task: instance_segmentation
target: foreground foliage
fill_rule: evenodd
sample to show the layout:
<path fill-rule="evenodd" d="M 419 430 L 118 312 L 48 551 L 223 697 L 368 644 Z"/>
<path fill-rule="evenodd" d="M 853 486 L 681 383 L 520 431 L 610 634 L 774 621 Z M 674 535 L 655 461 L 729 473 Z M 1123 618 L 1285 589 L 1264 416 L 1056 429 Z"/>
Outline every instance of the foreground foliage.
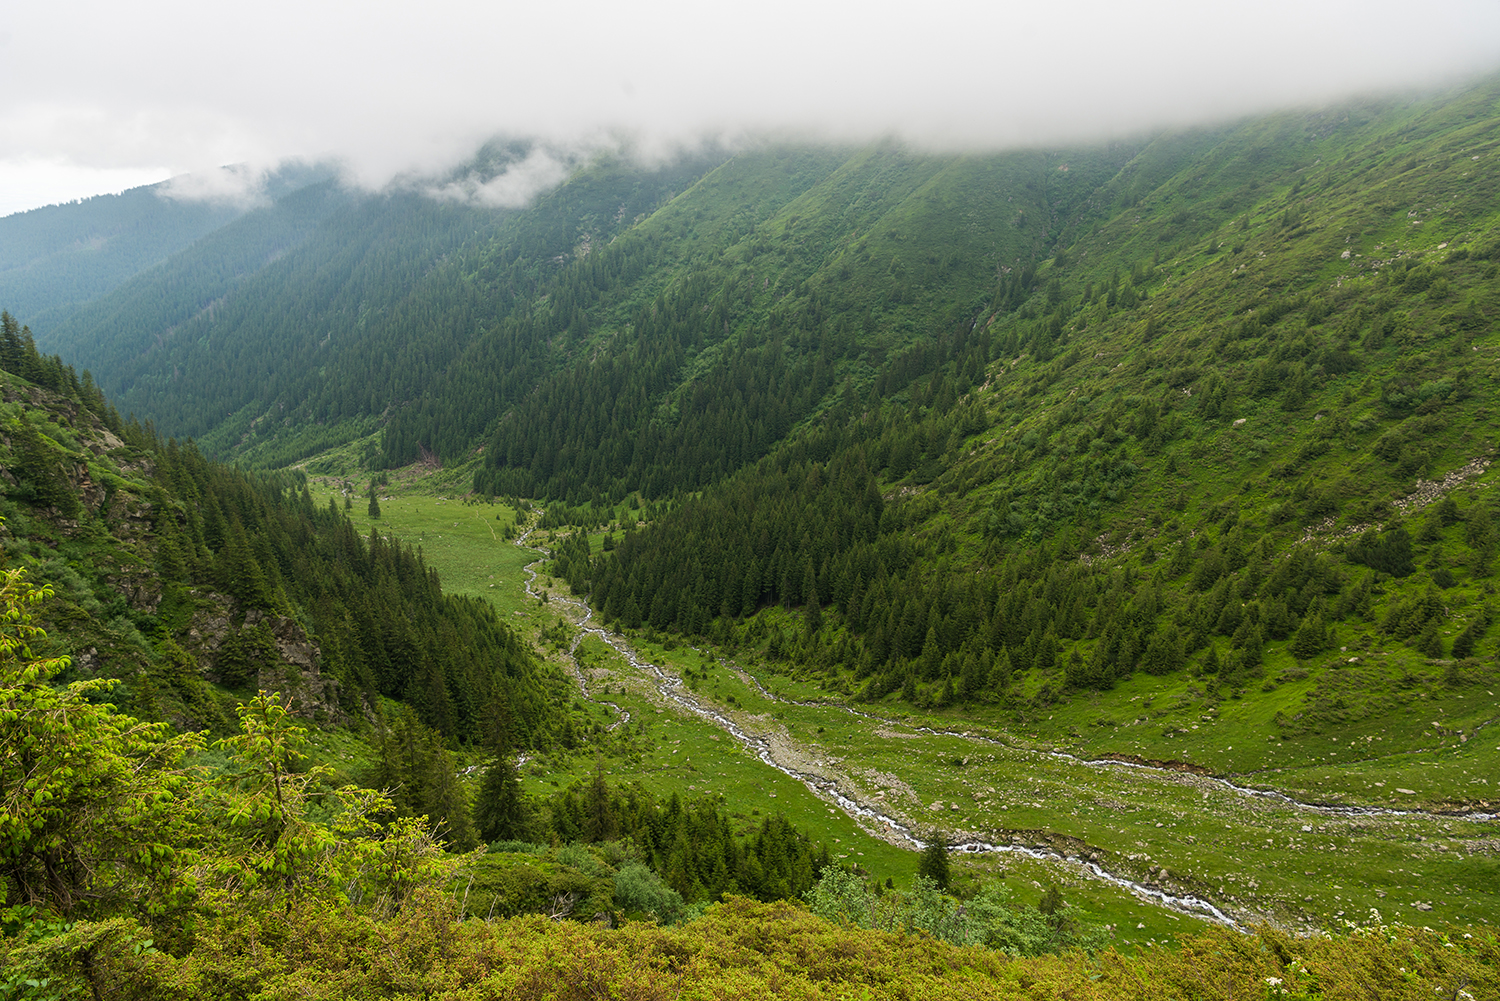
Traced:
<path fill-rule="evenodd" d="M 855 927 L 904 932 L 918 932 L 958 945 L 985 945 L 1014 955 L 1033 956 L 1079 949 L 1095 952 L 1108 940 L 1105 928 L 1083 924 L 1072 909 L 1065 905 L 1054 883 L 1037 909 L 1016 906 L 1008 889 L 1001 882 L 991 882 L 974 896 L 961 902 L 945 895 L 930 878 L 918 875 L 911 891 L 875 894 L 862 880 L 848 870 L 832 867 L 825 869 L 817 885 L 807 892 L 806 899 L 813 912 L 829 921 Z"/>
<path fill-rule="evenodd" d="M 1014 958 L 984 948 L 955 946 L 931 937 L 838 926 L 790 902 L 764 904 L 737 897 L 712 907 L 698 920 L 673 929 L 638 923 L 618 929 L 531 917 L 492 922 L 457 922 L 452 899 L 424 893 L 388 920 L 336 909 L 299 908 L 290 913 L 248 914 L 204 928 L 193 951 L 181 956 L 134 947 L 126 927 L 81 925 L 42 945 L 11 938 L 0 944 L 7 969 L 47 969 L 55 986 L 84 985 L 72 952 L 85 941 L 97 944 L 94 962 L 117 998 L 334 998 L 595 999 L 735 998 L 770 995 L 795 999 L 1028 999 L 1210 1001 L 1251 998 L 1344 1001 L 1493 997 L 1500 988 L 1500 945 L 1492 934 L 1379 925 L 1331 938 L 1296 939 L 1268 928 L 1249 935 L 1222 930 L 1189 939 L 1177 950 Z"/>
<path fill-rule="evenodd" d="M 90 701 L 109 686 L 103 681 L 82 681 L 54 689 L 54 678 L 67 666 L 65 658 L 33 659 L 30 645 L 45 640 L 45 633 L 32 622 L 32 612 L 51 592 L 31 584 L 20 568 L 3 571 L 0 620 L 0 871 L 5 903 L 47 907 L 66 919 L 76 914 L 105 914 L 131 908 L 157 916 L 182 908 L 189 891 L 190 834 L 182 813 L 190 788 L 180 762 L 202 743 L 197 733 L 172 737 L 164 724 L 145 724 Z"/>

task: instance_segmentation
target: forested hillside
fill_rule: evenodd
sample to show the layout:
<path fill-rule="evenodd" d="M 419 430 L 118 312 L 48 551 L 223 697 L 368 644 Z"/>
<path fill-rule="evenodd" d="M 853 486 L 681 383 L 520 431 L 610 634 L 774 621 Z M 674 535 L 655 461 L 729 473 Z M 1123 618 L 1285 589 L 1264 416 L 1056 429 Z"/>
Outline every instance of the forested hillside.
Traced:
<path fill-rule="evenodd" d="M 522 747 L 546 741 L 565 721 L 535 653 L 481 601 L 446 596 L 419 552 L 374 533 L 362 540 L 340 508 L 314 507 L 300 476 L 248 474 L 206 460 L 192 444 L 158 438 L 150 427 L 123 421 L 92 384 L 56 358 L 38 354 L 29 333 L 5 313 L 0 357 L 5 398 L 0 436 L 0 513 L 7 566 L 29 569 L 35 582 L 55 589 L 38 622 L 54 634 L 48 655 L 72 657 L 74 676 L 119 678 L 118 700 L 140 715 L 221 733 L 233 725 L 232 697 L 272 688 L 294 699 L 298 714 L 320 722 L 361 724 L 380 717 L 380 697 L 403 700 L 424 724 L 456 742 L 489 744 L 497 720 L 506 721 L 506 741 Z"/>
<path fill-rule="evenodd" d="M 1402 703 L 1421 663 L 1439 663 L 1447 686 L 1488 683 L 1495 512 L 1483 478 L 1491 453 L 1496 260 L 1494 94 L 1487 88 L 1428 108 L 1339 110 L 1154 141 L 1096 193 L 1114 207 L 1067 221 L 1047 260 L 997 284 L 987 304 L 897 355 L 861 387 L 846 378 L 839 399 L 763 460 L 689 498 L 588 565 L 575 545 L 559 569 L 609 620 L 751 644 L 795 671 L 826 671 L 833 689 L 940 705 L 1001 700 L 1021 709 L 1048 705 L 1066 690 L 1103 689 L 1130 673 L 1190 674 L 1227 693 L 1304 680 L 1338 648 L 1368 655 L 1395 640 L 1411 650 L 1403 681 L 1365 668 L 1319 678 L 1275 716 L 1282 736 L 1381 714 Z M 733 392 L 703 376 L 646 432 L 629 436 L 633 455 L 689 420 L 688 398 L 721 407 Z M 507 437 L 520 412 L 505 418 L 486 465 L 517 467 Z M 791 623 L 732 625 L 771 603 L 799 612 Z M 715 467 L 716 435 L 695 430 L 696 468 Z M 574 461 L 574 470 L 608 468 L 607 443 Z M 835 312 L 816 343 L 828 350 L 848 313 Z M 554 464 L 577 455 L 556 440 L 538 453 Z M 526 485 L 485 469 L 476 483 Z M 649 498 L 668 480 L 632 480 Z M 755 457 L 729 436 L 738 461 Z M 730 424 L 744 436 L 759 420 Z M 680 490 L 706 482 L 688 473 Z"/>
<path fill-rule="evenodd" d="M 1478 997 L 1496 978 L 1491 929 L 1415 930 L 1370 908 L 1441 922 L 1489 921 L 1496 909 L 1492 717 L 1496 682 L 1494 435 L 1500 282 L 1500 80 L 1447 94 L 1346 104 L 1083 148 L 946 156 L 899 147 L 744 146 L 646 168 L 623 156 L 598 158 L 524 208 L 490 209 L 402 186 L 373 196 L 321 181 L 239 217 L 76 313 L 40 340 L 6 313 L 0 328 L 0 532 L 6 560 L 0 694 L 9 726 L 0 846 L 2 990 L 118 988 L 122 995 L 285 995 L 786 993 L 795 996 L 1057 996 Z M 497 179 L 529 149 L 497 143 L 460 171 Z M 1298 941 L 1257 923 L 1349 934 Z M 1063 960 L 999 959 L 1078 947 Z"/>
<path fill-rule="evenodd" d="M 232 190 L 248 181 L 243 168 L 222 168 L 222 176 L 192 176 L 62 205 L 52 205 L 0 218 L 0 300 L 19 320 L 39 332 L 49 331 L 71 317 L 77 310 L 196 243 L 251 210 L 261 201 L 270 201 L 332 176 L 329 170 L 301 164 L 288 164 L 254 181 L 253 189 L 234 196 Z M 207 191 L 223 187 L 223 197 L 191 196 L 193 186 Z"/>
<path fill-rule="evenodd" d="M 576 545 L 564 572 L 610 621 L 745 642 L 828 672 L 835 689 L 941 703 L 1004 698 L 1012 687 L 1044 701 L 1067 689 L 1103 688 L 1132 671 L 1204 673 L 1233 691 L 1339 648 L 1396 640 L 1463 665 L 1482 649 L 1495 538 L 1488 496 L 1451 489 L 1482 475 L 1487 458 L 1497 248 L 1494 80 L 1463 91 L 1413 102 L 1372 101 L 1094 147 L 962 157 L 922 155 L 885 143 L 858 150 L 766 147 L 644 172 L 624 160 L 602 160 L 526 209 L 495 213 L 406 194 L 348 199 L 315 224 L 304 244 L 235 286 L 204 287 L 164 307 L 149 281 L 112 298 L 108 339 L 77 325 L 49 341 L 111 372 L 103 386 L 165 431 L 196 434 L 210 450 L 276 466 L 361 435 L 372 467 L 481 459 L 473 480 L 479 494 L 550 498 L 584 526 L 623 520 L 616 505 L 667 502 L 671 512 L 589 565 Z M 799 629 L 734 626 L 771 604 L 799 611 Z M 201 278 L 208 252 L 173 264 Z"/>
<path fill-rule="evenodd" d="M 646 175 L 618 163 L 599 162 L 529 212 L 491 210 L 435 199 L 410 188 L 359 196 L 330 184 L 301 190 L 200 242 L 43 337 L 42 346 L 93 372 L 121 410 L 149 416 L 164 433 L 193 436 L 215 455 L 250 454 L 262 465 L 281 465 L 366 433 L 371 420 L 395 406 L 419 400 L 478 337 L 501 328 L 517 303 L 547 296 L 546 281 L 589 240 L 603 242 L 704 170 L 702 159 L 689 159 Z M 525 344 L 515 366 L 552 364 L 549 327 Z M 497 174 L 518 155 L 508 147 L 489 151 L 478 166 Z"/>

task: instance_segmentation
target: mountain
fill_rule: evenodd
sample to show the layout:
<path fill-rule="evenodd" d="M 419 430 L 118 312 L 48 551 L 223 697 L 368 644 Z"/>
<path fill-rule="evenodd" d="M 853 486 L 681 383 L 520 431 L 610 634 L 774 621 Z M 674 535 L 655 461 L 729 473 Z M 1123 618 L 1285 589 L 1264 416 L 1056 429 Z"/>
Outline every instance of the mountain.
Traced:
<path fill-rule="evenodd" d="M 279 465 L 366 431 L 365 424 L 398 401 L 414 398 L 476 338 L 505 319 L 516 302 L 530 302 L 585 238 L 603 242 L 704 169 L 700 158 L 643 174 L 620 163 L 595 164 L 582 180 L 548 196 L 545 211 L 522 212 L 482 209 L 401 188 L 375 195 L 348 192 L 330 183 L 301 190 L 196 244 L 42 336 L 39 343 L 91 371 L 123 410 L 148 415 L 165 434 L 194 436 L 215 455 L 241 454 L 269 440 L 273 443 L 261 464 Z M 476 168 L 498 177 L 521 153 L 508 145 L 485 152 Z"/>
<path fill-rule="evenodd" d="M 157 438 L 147 427 L 123 421 L 93 385 L 55 357 L 39 356 L 16 320 L 4 313 L 0 352 L 0 525 L 7 567 L 27 569 L 36 585 L 53 589 L 36 622 L 53 635 L 37 656 L 68 656 L 72 665 L 63 680 L 113 679 L 119 704 L 148 719 L 167 719 L 180 728 L 224 732 L 232 726 L 234 701 L 262 689 L 281 691 L 308 720 L 364 728 L 382 718 L 381 699 L 400 699 L 430 728 L 457 744 L 488 744 L 497 719 L 509 720 L 507 739 L 520 747 L 547 742 L 564 723 L 556 684 L 529 647 L 484 601 L 447 595 L 419 552 L 374 533 L 363 540 L 337 507 L 314 508 L 301 476 L 247 474 L 206 460 L 194 446 Z"/>
<path fill-rule="evenodd" d="M 211 199 L 187 196 L 185 182 L 218 183 L 218 177 L 191 177 L 13 214 L 0 219 L 0 303 L 39 334 L 64 321 L 73 311 L 157 265 L 265 202 L 331 177 L 329 169 L 291 163 L 260 179 L 255 197 Z M 225 167 L 221 172 L 230 184 L 238 185 L 243 170 Z"/>
<path fill-rule="evenodd" d="M 1450 684 L 1479 684 L 1492 673 L 1473 659 L 1492 615 L 1487 598 L 1496 542 L 1492 501 L 1479 487 L 1490 459 L 1496 241 L 1493 86 L 1425 106 L 1345 109 L 1156 139 L 1091 195 L 1114 203 L 1062 221 L 1049 258 L 998 284 L 992 299 L 897 354 L 863 387 L 848 375 L 787 416 L 806 423 L 758 463 L 683 488 L 702 490 L 589 565 L 572 559 L 567 571 L 609 620 L 720 637 L 731 621 L 772 603 L 806 610 L 812 644 L 794 632 L 770 641 L 774 656 L 821 665 L 872 699 L 900 690 L 912 701 L 994 700 L 1046 705 L 1066 690 L 1105 688 L 1136 671 L 1201 675 L 1233 691 L 1328 660 L 1328 651 L 1402 640 L 1429 663 L 1448 659 Z M 1390 709 L 1393 692 L 1327 715 L 1330 679 L 1277 719 L 1284 733 Z M 475 482 L 504 490 L 529 485 L 508 439 L 520 408 L 498 430 Z M 785 329 L 818 315 L 822 289 L 811 279 L 767 313 Z M 578 450 L 572 469 L 595 471 L 611 442 Z M 555 433 L 534 454 L 572 458 Z M 695 434 L 700 461 L 713 461 L 713 434 Z M 836 607 L 840 629 L 820 628 L 820 606 Z M 721 384 L 707 398 L 722 402 L 737 386 Z M 588 416 L 592 400 L 565 411 Z"/>
<path fill-rule="evenodd" d="M 1500 296 L 1500 79 L 1443 94 L 1359 102 L 1079 148 L 944 156 L 880 142 L 860 149 L 762 144 L 650 166 L 605 156 L 523 207 L 490 208 L 411 186 L 374 194 L 314 183 L 221 226 L 39 336 L 7 318 L 0 339 L 0 509 L 6 558 L 57 592 L 37 613 L 78 680 L 109 676 L 129 712 L 234 736 L 228 707 L 264 686 L 292 690 L 307 723 L 354 728 L 406 820 L 425 813 L 471 844 L 451 750 L 522 746 L 525 768 L 491 767 L 474 816 L 495 845 L 459 877 L 419 823 L 345 838 L 325 815 L 301 815 L 310 848 L 337 862 L 303 885 L 275 876 L 203 920 L 149 969 L 109 943 L 96 954 L 142 978 L 212 979 L 231 966 L 258 984 L 324 960 L 348 971 L 404 934 L 432 984 L 450 951 L 496 941 L 464 907 L 601 915 L 629 900 L 661 917 L 736 887 L 766 896 L 807 893 L 820 837 L 835 861 L 808 900 L 870 924 L 921 906 L 952 941 L 1010 943 L 976 927 L 999 901 L 1037 929 L 1093 931 L 1062 908 L 1062 892 L 1116 927 L 1122 947 L 1181 936 L 1195 916 L 1313 930 L 1383 907 L 1439 921 L 1494 920 L 1495 610 L 1494 388 Z M 1374 951 L 1410 993 L 1493 981 L 1493 935 L 1421 932 L 1371 916 L 1372 930 L 1300 945 L 1268 926 L 1233 988 L 1335 993 Z M 1071 988 L 1104 968 L 1148 972 L 1159 955 L 1251 954 L 1227 929 L 1203 947 L 1026 969 Z M 907 880 L 919 844 L 979 855 L 954 867 L 965 907 Z M 489 147 L 440 191 L 501 179 L 533 151 L 526 143 Z M 786 925 L 728 901 L 754 938 Z M 279 845 L 203 823 L 209 841 Z M 355 479 L 370 482 L 369 518 L 352 510 Z M 216 894 L 245 867 L 213 865 Z"/>
<path fill-rule="evenodd" d="M 218 285 L 201 279 L 248 240 L 232 227 L 167 264 L 185 295 L 143 275 L 43 342 L 102 373 L 101 386 L 164 433 L 195 435 L 210 452 L 276 466 L 379 430 L 363 451 L 372 467 L 473 462 L 476 492 L 553 499 L 564 522 L 596 527 L 645 502 L 655 519 L 597 558 L 575 545 L 563 571 L 610 621 L 749 643 L 827 673 L 832 688 L 917 702 L 1046 705 L 1068 691 L 1106 688 L 1137 671 L 1207 679 L 1212 691 L 1239 692 L 1263 678 L 1301 678 L 1331 650 L 1397 641 L 1433 663 L 1455 651 L 1449 684 L 1478 683 L 1496 535 L 1485 483 L 1497 255 L 1496 82 L 1419 100 L 1375 100 L 1075 149 L 941 157 L 883 143 L 862 149 L 762 146 L 645 170 L 622 158 L 600 160 L 522 210 L 489 210 L 401 192 L 339 200 L 286 255 Z M 1285 733 L 1311 726 L 1340 683 L 1327 679 L 1277 710 Z M 747 616 L 773 605 L 799 610 L 806 627 L 788 632 Z M 1394 690 L 1344 714 L 1380 713 L 1399 701 Z M 525 151 L 497 153 L 492 176 Z"/>

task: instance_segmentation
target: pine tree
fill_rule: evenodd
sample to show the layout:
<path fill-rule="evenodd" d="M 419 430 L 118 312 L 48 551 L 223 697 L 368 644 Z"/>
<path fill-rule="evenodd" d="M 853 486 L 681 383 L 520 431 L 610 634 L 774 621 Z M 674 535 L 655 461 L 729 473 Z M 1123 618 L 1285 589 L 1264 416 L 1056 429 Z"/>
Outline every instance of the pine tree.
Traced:
<path fill-rule="evenodd" d="M 1051 882 L 1038 903 L 1038 910 L 1043 914 L 1049 917 L 1054 916 L 1066 906 L 1062 893 L 1056 883 Z"/>
<path fill-rule="evenodd" d="M 951 875 L 945 834 L 935 831 L 929 834 L 928 843 L 922 854 L 919 864 L 918 875 L 930 878 L 940 890 L 946 890 L 950 884 Z"/>
<path fill-rule="evenodd" d="M 1473 656 L 1475 648 L 1484 631 L 1485 621 L 1482 617 L 1467 626 L 1454 640 L 1451 653 L 1454 660 L 1461 660 Z"/>
<path fill-rule="evenodd" d="M 1307 617 L 1297 631 L 1290 644 L 1290 652 L 1299 660 L 1309 659 L 1327 647 L 1327 631 L 1322 615 L 1315 613 Z"/>
<path fill-rule="evenodd" d="M 1434 659 L 1442 658 L 1444 654 L 1444 648 L 1438 628 L 1438 621 L 1435 617 L 1428 620 L 1425 626 L 1415 642 L 1416 649 L 1428 657 Z"/>
<path fill-rule="evenodd" d="M 496 754 L 495 760 L 486 771 L 474 808 L 474 825 L 481 841 L 488 843 L 509 840 L 523 840 L 530 834 L 530 809 L 525 796 L 519 772 L 511 753 L 511 738 L 512 724 L 508 701 L 498 694 L 490 706 L 491 725 L 490 740 Z"/>
<path fill-rule="evenodd" d="M 591 842 L 611 841 L 618 833 L 618 819 L 611 794 L 603 775 L 602 762 L 596 764 L 596 768 L 587 792 L 584 806 L 583 831 L 584 840 Z"/>

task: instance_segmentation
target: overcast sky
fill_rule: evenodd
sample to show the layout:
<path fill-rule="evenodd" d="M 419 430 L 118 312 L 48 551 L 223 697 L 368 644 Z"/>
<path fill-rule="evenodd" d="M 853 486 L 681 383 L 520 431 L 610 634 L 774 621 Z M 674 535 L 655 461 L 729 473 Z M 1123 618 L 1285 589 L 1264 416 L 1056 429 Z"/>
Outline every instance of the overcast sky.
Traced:
<path fill-rule="evenodd" d="M 452 164 L 495 133 L 540 135 L 579 148 L 622 131 L 663 150 L 699 134 L 790 130 L 852 139 L 891 134 L 930 145 L 993 147 L 1083 139 L 1447 81 L 1500 68 L 1500 3 L 1495 0 L 1259 0 L 1223 4 L 1214 0 L 930 1 L 924 4 L 836 0 L 576 0 L 572 3 L 350 0 L 261 0 L 253 4 L 214 4 L 198 0 L 56 0 L 10 5 L 0 17 L 0 214 L 231 163 L 268 164 L 284 156 L 341 157 L 365 185 Z"/>

